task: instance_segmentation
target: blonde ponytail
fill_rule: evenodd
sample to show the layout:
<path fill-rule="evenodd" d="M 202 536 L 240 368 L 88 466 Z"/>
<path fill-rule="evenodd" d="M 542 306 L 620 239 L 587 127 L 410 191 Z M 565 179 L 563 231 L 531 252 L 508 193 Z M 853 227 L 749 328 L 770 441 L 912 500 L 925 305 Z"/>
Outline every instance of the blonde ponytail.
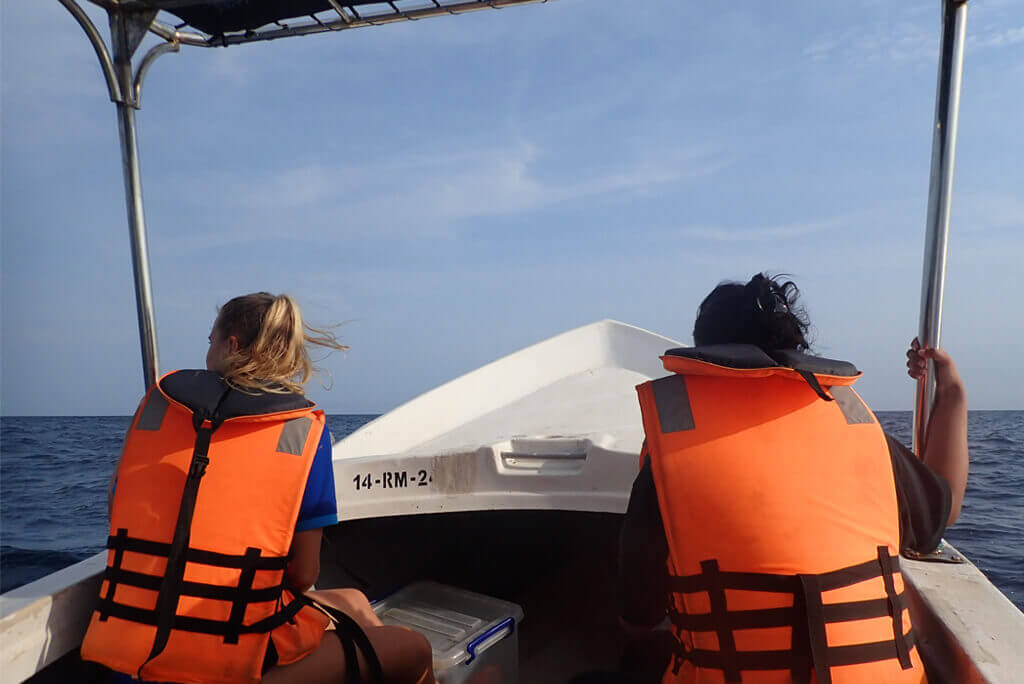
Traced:
<path fill-rule="evenodd" d="M 303 394 L 305 385 L 316 371 L 306 347 L 311 344 L 338 350 L 348 350 L 347 346 L 342 344 L 328 331 L 311 327 L 303 321 L 300 307 L 290 296 L 283 294 L 275 296 L 264 291 L 233 298 L 219 310 L 215 328 L 222 337 L 235 336 L 238 340 L 238 349 L 225 360 L 224 378 L 229 384 L 244 391 Z"/>

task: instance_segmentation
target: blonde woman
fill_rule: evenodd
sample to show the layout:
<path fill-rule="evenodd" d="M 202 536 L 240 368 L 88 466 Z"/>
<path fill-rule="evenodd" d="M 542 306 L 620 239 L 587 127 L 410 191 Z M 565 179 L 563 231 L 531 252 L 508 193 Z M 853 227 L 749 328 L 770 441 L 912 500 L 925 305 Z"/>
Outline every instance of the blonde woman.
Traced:
<path fill-rule="evenodd" d="M 324 414 L 305 398 L 304 387 L 314 372 L 307 346 L 345 349 L 331 334 L 304 325 L 298 305 L 289 297 L 262 292 L 236 297 L 221 308 L 211 330 L 205 369 L 168 372 L 144 397 L 131 424 L 111 487 L 109 554 L 98 603 L 82 647 L 82 657 L 143 681 L 190 682 L 373 682 L 434 684 L 429 644 L 423 636 L 403 628 L 382 626 L 362 593 L 350 589 L 307 593 L 318 577 L 322 529 L 338 522 L 331 457 L 331 441 Z"/>

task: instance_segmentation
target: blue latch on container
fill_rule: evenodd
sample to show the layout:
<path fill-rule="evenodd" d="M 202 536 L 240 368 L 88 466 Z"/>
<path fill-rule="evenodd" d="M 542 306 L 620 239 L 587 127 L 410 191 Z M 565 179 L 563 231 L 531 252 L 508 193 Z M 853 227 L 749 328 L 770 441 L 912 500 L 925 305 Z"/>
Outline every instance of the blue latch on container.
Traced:
<path fill-rule="evenodd" d="M 470 656 L 462 665 L 467 665 L 473 662 L 477 656 L 476 650 L 486 641 L 507 628 L 508 630 L 507 634 L 510 635 L 514 632 L 515 626 L 515 618 L 509 617 L 504 620 L 482 634 L 467 645 L 466 649 Z"/>

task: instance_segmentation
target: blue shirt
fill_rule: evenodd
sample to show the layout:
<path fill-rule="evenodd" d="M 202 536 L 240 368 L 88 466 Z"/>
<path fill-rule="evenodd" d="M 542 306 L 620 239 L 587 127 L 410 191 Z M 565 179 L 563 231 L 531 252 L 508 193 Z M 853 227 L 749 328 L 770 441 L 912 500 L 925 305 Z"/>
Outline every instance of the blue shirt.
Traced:
<path fill-rule="evenodd" d="M 308 476 L 296 524 L 296 532 L 318 529 L 336 524 L 338 520 L 332 457 L 332 442 L 329 429 L 325 426 Z"/>

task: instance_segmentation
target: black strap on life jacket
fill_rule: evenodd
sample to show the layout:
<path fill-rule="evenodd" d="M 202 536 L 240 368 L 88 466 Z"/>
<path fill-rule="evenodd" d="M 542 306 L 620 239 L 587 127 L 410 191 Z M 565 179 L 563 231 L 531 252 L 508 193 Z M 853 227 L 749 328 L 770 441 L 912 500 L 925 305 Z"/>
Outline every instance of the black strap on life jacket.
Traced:
<path fill-rule="evenodd" d="M 812 372 L 801 370 L 795 371 L 804 379 L 815 393 L 822 399 L 826 401 L 834 401 L 834 399 L 823 389 L 816 376 Z"/>
<path fill-rule="evenodd" d="M 142 679 L 142 668 L 166 648 L 176 616 L 178 603 L 180 599 L 186 564 L 186 550 L 189 546 L 192 522 L 197 501 L 199 487 L 209 462 L 208 452 L 213 433 L 223 421 L 215 418 L 217 412 L 215 408 L 213 413 L 208 416 L 197 411 L 193 412 L 193 424 L 196 434 L 192 456 L 183 490 L 174 532 L 167 559 L 166 567 L 157 598 L 155 609 L 157 620 L 153 646 L 148 656 L 138 670 L 138 678 Z M 216 403 L 218 407 L 230 390 L 225 390 Z"/>
<path fill-rule="evenodd" d="M 687 661 L 698 667 L 722 670 L 726 682 L 741 682 L 743 670 L 790 670 L 794 682 L 809 682 L 812 670 L 821 684 L 831 683 L 830 668 L 893 659 L 905 670 L 911 667 L 910 653 L 915 646 L 913 629 L 903 634 L 904 593 L 896 594 L 893 574 L 899 571 L 899 559 L 890 556 L 885 546 L 879 546 L 875 559 L 824 574 L 781 575 L 763 573 L 722 571 L 714 559 L 701 562 L 701 574 L 685 576 L 670 576 L 669 591 L 679 594 L 707 592 L 711 609 L 707 614 L 678 613 L 674 602 L 670 602 L 669 618 L 678 632 L 716 632 L 719 650 L 688 649 L 680 638 L 673 663 L 674 674 Z M 826 634 L 826 624 L 888 616 L 892 618 L 893 636 L 890 640 L 843 646 L 829 646 Z M 734 630 L 786 627 L 792 628 L 791 648 L 786 650 L 738 651 L 735 645 Z M 725 589 L 791 594 L 794 602 L 787 607 L 730 611 L 726 604 Z M 884 598 L 824 604 L 821 594 L 878 577 L 882 577 L 887 591 Z"/>
<path fill-rule="evenodd" d="M 196 436 L 192 457 L 182 495 L 177 519 L 162 583 L 157 598 L 155 610 L 158 616 L 157 628 L 151 652 L 139 670 L 139 679 L 142 679 L 141 672 L 142 667 L 162 652 L 167 645 L 180 599 L 186 564 L 185 551 L 188 547 L 191 534 L 191 527 L 200 484 L 209 463 L 208 452 L 213 433 L 221 423 L 204 420 L 202 414 L 194 413 L 193 420 Z"/>
<path fill-rule="evenodd" d="M 178 595 L 225 601 L 233 604 L 229 620 L 220 621 L 172 615 L 169 629 L 217 635 L 224 637 L 226 643 L 238 643 L 238 635 L 268 632 L 293 618 L 303 604 L 294 600 L 283 607 L 274 615 L 251 625 L 243 625 L 244 610 L 249 604 L 276 602 L 280 601 L 284 587 L 284 573 L 288 560 L 285 556 L 262 556 L 260 548 L 250 547 L 245 554 L 231 555 L 188 547 L 182 554 L 186 562 L 240 570 L 240 579 L 237 585 L 229 586 L 181 580 L 177 588 Z M 106 568 L 103 578 L 108 582 L 108 589 L 97 605 L 100 620 L 105 621 L 112 616 L 117 618 L 159 627 L 162 622 L 158 608 L 146 609 L 116 602 L 115 595 L 116 586 L 129 586 L 159 592 L 167 577 L 163 575 L 150 575 L 123 569 L 120 565 L 124 552 L 170 558 L 172 545 L 127 536 L 127 529 L 122 528 L 108 538 L 107 548 L 114 551 L 114 562 Z M 252 585 L 257 572 L 282 572 L 281 582 L 270 587 L 254 589 Z"/>
<path fill-rule="evenodd" d="M 384 684 L 383 670 L 378 656 L 370 640 L 357 622 L 345 613 L 333 607 L 317 601 L 308 596 L 303 596 L 301 600 L 318 608 L 329 616 L 334 624 L 334 631 L 342 646 L 345 658 L 346 684 Z M 364 682 L 356 651 L 357 647 L 363 655 L 368 667 L 369 680 Z"/>

